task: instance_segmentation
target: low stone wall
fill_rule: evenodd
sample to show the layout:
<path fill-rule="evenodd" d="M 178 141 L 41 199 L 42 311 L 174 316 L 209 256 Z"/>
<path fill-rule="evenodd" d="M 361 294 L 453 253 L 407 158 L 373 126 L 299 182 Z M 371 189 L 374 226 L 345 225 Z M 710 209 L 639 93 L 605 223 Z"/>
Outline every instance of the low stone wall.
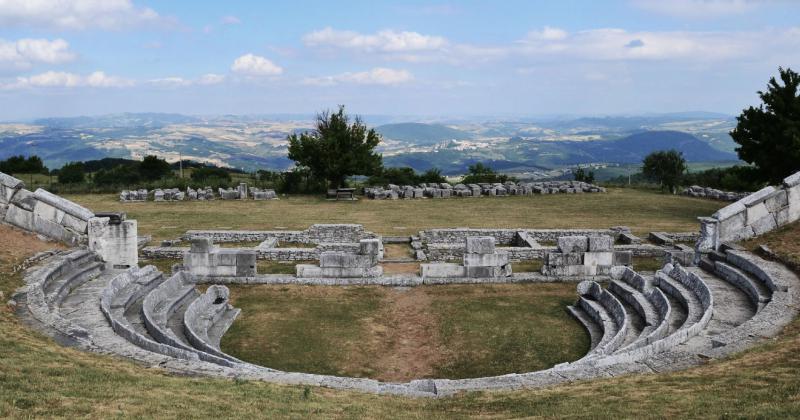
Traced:
<path fill-rule="evenodd" d="M 261 242 L 274 237 L 280 242 L 290 242 L 310 244 L 331 243 L 356 243 L 362 239 L 378 238 L 379 236 L 364 229 L 362 225 L 356 224 L 316 224 L 303 231 L 293 230 L 255 231 L 235 230 L 188 230 L 181 239 L 186 240 L 196 237 L 209 238 L 215 243 L 252 242 Z"/>
<path fill-rule="evenodd" d="M 465 184 L 434 183 L 422 184 L 416 186 L 408 185 L 401 186 L 390 184 L 385 187 L 370 187 L 364 188 L 364 194 L 367 198 L 376 199 L 401 199 L 471 197 L 492 197 L 522 195 L 567 193 L 572 194 L 605 192 L 604 188 L 588 183 L 577 181 L 552 181 L 550 182 L 520 182 Z"/>
<path fill-rule="evenodd" d="M 276 261 L 308 261 L 319 260 L 321 252 L 329 251 L 350 252 L 354 252 L 358 251 L 359 247 L 358 243 L 321 243 L 313 248 L 265 248 L 257 247 L 250 250 L 255 250 L 257 259 L 261 260 Z M 182 259 L 185 253 L 189 252 L 190 247 L 160 247 L 152 246 L 142 248 L 140 254 L 143 258 L 154 259 Z M 232 249 L 245 250 L 250 248 L 228 248 Z"/>
<path fill-rule="evenodd" d="M 466 237 L 475 236 L 490 236 L 494 237 L 498 246 L 516 245 L 515 241 L 517 240 L 519 232 L 524 232 L 531 239 L 535 241 L 550 241 L 555 242 L 560 236 L 575 236 L 579 235 L 588 236 L 592 236 L 605 235 L 617 237 L 621 231 L 613 228 L 607 229 L 493 229 L 471 228 L 463 227 L 461 228 L 449 228 L 424 230 L 419 232 L 419 236 L 423 243 L 440 243 L 463 244 Z"/>
<path fill-rule="evenodd" d="M 700 235 L 696 248 L 700 253 L 718 249 L 723 242 L 734 242 L 760 235 L 800 219 L 800 171 L 783 180 L 782 186 L 768 186 L 742 199 L 719 210 L 710 217 L 699 218 L 701 224 Z"/>
<path fill-rule="evenodd" d="M 742 199 L 751 193 L 748 192 L 743 193 L 735 192 L 728 192 L 708 187 L 703 187 L 695 185 L 683 190 L 682 194 L 685 195 L 698 198 L 705 198 L 724 201 L 736 201 Z"/>

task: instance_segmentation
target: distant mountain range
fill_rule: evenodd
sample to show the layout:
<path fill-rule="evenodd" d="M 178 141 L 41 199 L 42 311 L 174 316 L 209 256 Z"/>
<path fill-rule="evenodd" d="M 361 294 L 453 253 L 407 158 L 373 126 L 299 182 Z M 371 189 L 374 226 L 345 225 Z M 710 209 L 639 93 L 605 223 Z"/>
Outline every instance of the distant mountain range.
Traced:
<path fill-rule="evenodd" d="M 689 162 L 712 162 L 735 161 L 734 144 L 728 133 L 735 125 L 735 120 L 725 115 L 693 112 L 677 114 L 537 120 L 533 119 L 430 120 L 382 124 L 374 127 L 387 140 L 378 147 L 387 166 L 409 166 L 420 171 L 435 167 L 447 174 L 462 174 L 471 163 L 484 162 L 498 170 L 506 172 L 557 169 L 592 163 L 638 163 L 649 153 L 656 150 L 675 149 L 681 151 Z M 294 165 L 287 157 L 287 135 L 313 129 L 313 116 L 283 116 L 269 117 L 228 115 L 199 117 L 176 114 L 150 113 L 125 113 L 90 117 L 46 118 L 26 123 L 0 124 L 0 160 L 13 155 L 40 155 L 49 167 L 57 168 L 70 161 L 92 160 L 107 157 L 141 159 L 143 155 L 154 154 L 175 162 L 180 158 L 250 170 L 260 169 L 286 170 Z"/>

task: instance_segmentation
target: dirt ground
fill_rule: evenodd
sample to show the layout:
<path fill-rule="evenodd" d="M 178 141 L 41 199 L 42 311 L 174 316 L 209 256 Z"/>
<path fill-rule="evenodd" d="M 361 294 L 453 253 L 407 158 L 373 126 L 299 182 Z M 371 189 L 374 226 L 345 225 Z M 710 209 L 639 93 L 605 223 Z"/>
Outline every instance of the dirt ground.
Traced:
<path fill-rule="evenodd" d="M 53 242 L 47 242 L 40 239 L 37 236 L 6 225 L 0 225 L 0 290 L 6 299 L 13 291 L 17 287 L 21 285 L 16 282 L 12 281 L 14 266 L 20 264 L 27 258 L 39 252 L 54 249 L 64 249 L 63 245 Z"/>

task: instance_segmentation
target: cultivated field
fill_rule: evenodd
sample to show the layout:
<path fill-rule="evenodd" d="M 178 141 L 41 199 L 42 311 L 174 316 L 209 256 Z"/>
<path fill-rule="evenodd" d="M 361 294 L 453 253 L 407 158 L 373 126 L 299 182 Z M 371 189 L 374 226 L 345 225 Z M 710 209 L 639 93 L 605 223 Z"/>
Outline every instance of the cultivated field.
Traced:
<path fill-rule="evenodd" d="M 356 202 L 330 202 L 317 197 L 305 196 L 282 197 L 280 201 L 244 201 L 120 203 L 115 195 L 68 195 L 64 197 L 97 211 L 126 211 L 129 217 L 138 220 L 140 234 L 151 234 L 155 240 L 175 238 L 192 229 L 249 229 L 262 230 L 285 229 L 304 229 L 314 223 L 361 223 L 369 230 L 386 235 L 409 235 L 428 228 L 455 227 L 600 228 L 622 225 L 631 227 L 635 233 L 642 234 L 652 231 L 698 231 L 697 216 L 708 216 L 725 204 L 721 202 L 662 194 L 650 190 L 622 189 L 609 189 L 607 194 L 516 196 L 499 198 L 398 200 L 391 201 L 362 199 Z"/>

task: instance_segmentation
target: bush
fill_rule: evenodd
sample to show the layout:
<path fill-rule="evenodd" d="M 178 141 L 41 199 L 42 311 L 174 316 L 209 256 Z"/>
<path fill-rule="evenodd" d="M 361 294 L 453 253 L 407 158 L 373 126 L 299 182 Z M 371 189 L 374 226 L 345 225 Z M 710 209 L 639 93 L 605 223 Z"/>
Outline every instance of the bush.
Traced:
<path fill-rule="evenodd" d="M 765 183 L 757 181 L 760 177 L 757 174 L 757 169 L 749 166 L 735 166 L 727 168 L 714 168 L 699 172 L 686 174 L 683 181 L 683 185 L 696 185 L 714 188 L 726 191 L 746 192 L 757 191 L 763 187 Z"/>
<path fill-rule="evenodd" d="M 516 181 L 516 178 L 503 174 L 498 174 L 490 167 L 480 162 L 468 166 L 468 174 L 460 181 L 465 184 L 494 183 L 504 183 L 508 181 Z"/>
<path fill-rule="evenodd" d="M 84 164 L 80 162 L 70 162 L 62 167 L 58 172 L 58 182 L 64 184 L 75 184 L 84 182 L 85 178 L 85 171 Z"/>
<path fill-rule="evenodd" d="M 95 185 L 102 186 L 127 186 L 131 188 L 138 188 L 137 184 L 141 182 L 140 174 L 136 166 L 128 165 L 119 165 L 109 170 L 101 169 L 95 173 L 92 179 Z"/>
<path fill-rule="evenodd" d="M 142 178 L 146 180 L 157 180 L 171 174 L 171 167 L 165 160 L 152 155 L 147 155 L 139 165 L 139 171 Z"/>

